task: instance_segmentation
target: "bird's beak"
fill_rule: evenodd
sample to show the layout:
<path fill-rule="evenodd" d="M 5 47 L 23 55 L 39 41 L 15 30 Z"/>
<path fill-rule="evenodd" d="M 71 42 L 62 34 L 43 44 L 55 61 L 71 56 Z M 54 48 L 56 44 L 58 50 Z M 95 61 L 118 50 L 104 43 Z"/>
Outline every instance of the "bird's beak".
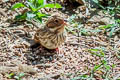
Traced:
<path fill-rule="evenodd" d="M 68 22 L 68 20 L 66 19 L 63 20 L 66 22 Z"/>
<path fill-rule="evenodd" d="M 68 25 L 67 22 L 69 21 L 66 19 L 64 19 L 64 24 L 67 25 Z"/>

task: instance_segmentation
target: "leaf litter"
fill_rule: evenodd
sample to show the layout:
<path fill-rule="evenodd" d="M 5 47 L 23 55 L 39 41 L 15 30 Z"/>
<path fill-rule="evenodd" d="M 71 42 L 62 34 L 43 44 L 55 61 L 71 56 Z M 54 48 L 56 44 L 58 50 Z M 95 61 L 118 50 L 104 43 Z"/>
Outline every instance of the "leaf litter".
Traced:
<path fill-rule="evenodd" d="M 103 32 L 92 33 L 91 35 L 85 36 L 81 35 L 79 36 L 75 35 L 70 32 L 68 34 L 68 38 L 66 42 L 61 46 L 60 47 L 60 53 L 52 53 L 55 55 L 50 55 L 48 54 L 53 54 L 46 51 L 41 47 L 39 47 L 36 49 L 32 51 L 30 47 L 30 45 L 34 43 L 34 41 L 32 41 L 34 33 L 35 33 L 36 27 L 32 26 L 28 26 L 28 24 L 24 22 L 19 25 L 16 23 L 9 27 L 11 23 L 7 21 L 8 18 L 13 19 L 15 15 L 8 16 L 11 14 L 16 12 L 7 10 L 5 15 L 1 14 L 0 15 L 0 20 L 1 18 L 0 25 L 0 78 L 3 80 L 7 80 L 7 76 L 6 78 L 5 75 L 6 73 L 10 73 L 12 72 L 17 74 L 21 72 L 24 72 L 26 76 L 22 78 L 24 79 L 22 80 L 36 80 L 40 79 L 49 80 L 54 80 L 58 79 L 67 80 L 72 79 L 81 75 L 90 75 L 91 72 L 96 64 L 99 64 L 103 58 L 104 57 L 99 57 L 91 54 L 88 50 L 91 49 L 97 48 L 104 49 L 105 54 L 107 58 L 107 60 L 110 66 L 113 64 L 117 65 L 112 69 L 112 71 L 110 74 L 111 77 L 118 77 L 120 73 L 120 60 L 119 56 L 120 44 L 119 38 L 116 34 L 115 38 L 109 38 L 102 33 Z M 101 80 L 100 74 L 101 75 L 106 73 L 101 69 L 97 71 L 96 71 L 94 75 L 96 76 L 96 79 Z M 96 25 L 99 25 L 94 23 L 94 20 L 89 26 L 86 22 L 84 27 L 88 29 L 94 30 Z M 51 10 L 51 11 L 46 13 L 50 14 L 55 12 L 62 13 L 62 15 L 69 18 L 70 16 L 55 9 Z M 6 9 L 11 6 L 5 6 L 5 4 L 9 4 L 12 5 L 9 3 L 3 3 L 0 7 L 4 7 L 4 9 Z M 67 26 L 70 27 L 74 28 L 74 26 L 72 25 Z M 76 31 L 72 30 L 76 33 L 78 32 L 75 30 Z M 46 55 L 42 55 L 40 54 L 45 54 Z M 28 32 L 27 34 L 25 33 Z"/>

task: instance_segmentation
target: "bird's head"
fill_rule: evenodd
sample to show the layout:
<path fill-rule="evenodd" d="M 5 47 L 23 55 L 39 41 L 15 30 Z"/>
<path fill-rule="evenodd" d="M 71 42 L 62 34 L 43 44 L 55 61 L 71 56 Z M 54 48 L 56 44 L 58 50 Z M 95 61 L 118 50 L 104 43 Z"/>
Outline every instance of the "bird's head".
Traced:
<path fill-rule="evenodd" d="M 66 21 L 61 17 L 57 15 L 52 16 L 50 19 L 49 18 L 46 24 L 46 26 L 51 32 L 60 33 L 64 31 L 64 28 L 66 24 Z"/>

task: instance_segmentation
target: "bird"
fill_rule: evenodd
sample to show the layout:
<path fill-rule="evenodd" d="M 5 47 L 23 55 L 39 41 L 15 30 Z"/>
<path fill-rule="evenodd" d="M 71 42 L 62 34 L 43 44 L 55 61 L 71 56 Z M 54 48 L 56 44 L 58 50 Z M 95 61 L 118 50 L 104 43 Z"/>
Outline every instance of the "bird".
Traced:
<path fill-rule="evenodd" d="M 60 45 L 66 41 L 67 33 L 65 29 L 65 25 L 66 27 L 67 25 L 66 21 L 60 16 L 58 15 L 54 15 L 50 17 L 44 26 L 39 28 L 36 32 L 34 36 L 34 38 L 35 42 L 40 44 L 44 47 L 50 50 L 56 49 L 57 50 Z"/>

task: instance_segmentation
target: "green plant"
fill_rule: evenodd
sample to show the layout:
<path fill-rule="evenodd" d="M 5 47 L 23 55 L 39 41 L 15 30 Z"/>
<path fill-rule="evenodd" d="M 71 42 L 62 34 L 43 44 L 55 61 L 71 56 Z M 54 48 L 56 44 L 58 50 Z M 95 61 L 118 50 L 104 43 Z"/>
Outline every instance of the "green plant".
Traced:
<path fill-rule="evenodd" d="M 15 74 L 13 73 L 9 73 L 11 74 L 6 74 L 6 77 L 10 78 L 9 79 L 13 78 Z"/>
<path fill-rule="evenodd" d="M 93 29 L 95 30 L 91 29 L 86 29 L 83 24 L 79 23 L 81 22 L 79 21 L 80 22 L 76 21 L 77 14 L 76 16 L 75 14 L 71 16 L 68 18 L 68 21 L 71 26 L 71 28 L 67 27 L 66 28 L 67 31 L 79 37 L 80 36 L 88 36 L 92 34 L 90 33 L 95 34 L 101 31 L 100 29 Z"/>
<path fill-rule="evenodd" d="M 70 80 L 85 80 L 92 79 L 88 76 L 90 75 L 82 75 L 78 77 L 76 77 Z"/>
<path fill-rule="evenodd" d="M 103 5 L 102 6 L 99 0 L 92 0 L 93 2 L 97 4 L 100 8 L 105 9 Z"/>
<path fill-rule="evenodd" d="M 41 22 L 42 22 L 42 18 L 47 16 L 47 14 L 41 13 L 38 11 L 42 8 L 62 8 L 60 4 L 57 3 L 53 4 L 54 3 L 50 4 L 45 4 L 44 0 L 26 0 L 26 1 L 21 3 L 17 3 L 12 6 L 12 10 L 14 10 L 18 8 L 24 7 L 24 9 L 22 13 L 18 12 L 19 15 L 16 16 L 16 19 L 25 20 L 29 20 L 34 18 Z"/>
<path fill-rule="evenodd" d="M 67 27 L 66 28 L 67 31 L 79 37 L 80 35 L 84 35 L 85 36 L 89 35 L 88 32 L 90 30 L 83 28 L 83 26 L 79 21 L 78 23 L 75 19 L 77 15 L 73 15 L 69 17 L 68 22 L 73 26 L 71 28 Z"/>
<path fill-rule="evenodd" d="M 112 34 L 120 31 L 120 19 L 116 19 L 118 20 L 115 20 L 115 23 L 102 26 L 101 26 L 97 29 L 105 30 L 105 32 L 109 32 L 109 37 L 112 37 L 114 35 Z"/>
<path fill-rule="evenodd" d="M 113 77 L 110 76 L 110 74 L 112 71 L 112 69 L 117 65 L 114 64 L 110 65 L 108 60 L 107 60 L 106 56 L 104 52 L 104 48 L 97 48 L 93 49 L 89 49 L 88 51 L 93 55 L 97 56 L 101 58 L 100 63 L 96 64 L 95 65 L 91 71 L 90 70 L 90 75 L 87 74 L 81 75 L 70 80 L 96 80 L 96 76 L 100 77 L 100 79 L 103 78 L 101 79 L 108 80 L 113 80 Z M 98 73 L 96 73 L 97 71 L 103 73 L 99 75 L 100 76 L 96 75 Z"/>
<path fill-rule="evenodd" d="M 120 7 L 119 2 L 120 4 L 120 0 L 114 0 L 116 1 L 112 0 L 91 0 L 99 6 L 99 8 L 101 8 L 106 12 L 107 12 L 111 15 L 113 16 L 118 13 L 120 13 Z M 106 5 L 108 6 L 105 6 Z"/>
<path fill-rule="evenodd" d="M 21 73 L 16 76 L 13 77 L 18 80 L 23 80 L 21 78 L 25 76 L 25 74 L 23 73 Z"/>
<path fill-rule="evenodd" d="M 26 75 L 23 73 L 19 73 L 17 76 L 15 73 L 12 73 L 5 75 L 10 79 L 22 80 L 22 76 L 23 77 Z"/>
<path fill-rule="evenodd" d="M 104 71 L 105 72 L 101 75 L 103 79 L 108 80 L 110 80 L 111 79 L 110 74 L 112 70 L 110 69 L 113 69 L 115 66 L 115 64 L 109 65 L 109 61 L 107 59 L 103 49 L 97 48 L 99 49 L 89 49 L 90 53 L 94 55 L 98 56 L 102 58 L 103 57 L 103 59 L 101 59 L 101 62 L 99 64 L 95 65 L 92 71 L 91 72 L 91 76 L 94 77 L 94 73 L 99 70 L 101 71 L 102 68 Z"/>

